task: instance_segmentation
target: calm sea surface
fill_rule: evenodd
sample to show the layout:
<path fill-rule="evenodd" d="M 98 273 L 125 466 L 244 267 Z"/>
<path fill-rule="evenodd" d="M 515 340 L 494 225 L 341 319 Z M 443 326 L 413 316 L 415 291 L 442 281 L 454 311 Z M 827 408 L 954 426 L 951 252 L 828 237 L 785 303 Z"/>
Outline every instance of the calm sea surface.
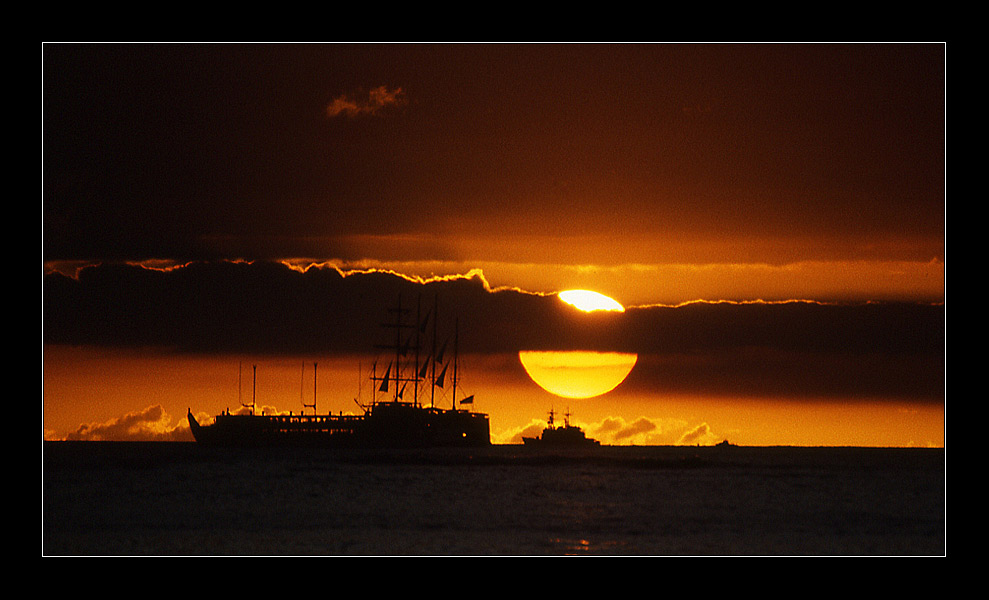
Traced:
<path fill-rule="evenodd" d="M 209 449 L 190 443 L 43 443 L 43 555 L 911 555 L 945 555 L 945 457 L 943 449 L 610 447 L 572 452 L 535 451 L 517 445 L 467 451 L 244 451 Z"/>

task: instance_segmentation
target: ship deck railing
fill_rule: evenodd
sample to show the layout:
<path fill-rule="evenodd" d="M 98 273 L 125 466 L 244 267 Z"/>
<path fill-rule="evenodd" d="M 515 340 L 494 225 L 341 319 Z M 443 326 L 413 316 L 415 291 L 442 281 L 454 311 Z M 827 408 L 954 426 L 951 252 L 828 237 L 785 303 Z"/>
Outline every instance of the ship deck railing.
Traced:
<path fill-rule="evenodd" d="M 341 435 L 348 436 L 354 434 L 358 428 L 363 417 L 357 415 L 307 414 L 290 414 L 288 415 L 261 415 L 260 427 L 259 432 L 264 432 L 264 435 L 273 435 L 277 434 L 297 436 L 328 435 Z"/>
<path fill-rule="evenodd" d="M 216 419 L 261 419 L 270 424 L 289 426 L 318 425 L 337 425 L 349 427 L 358 423 L 365 418 L 361 415 L 306 414 L 250 415 L 224 414 L 220 415 Z"/>

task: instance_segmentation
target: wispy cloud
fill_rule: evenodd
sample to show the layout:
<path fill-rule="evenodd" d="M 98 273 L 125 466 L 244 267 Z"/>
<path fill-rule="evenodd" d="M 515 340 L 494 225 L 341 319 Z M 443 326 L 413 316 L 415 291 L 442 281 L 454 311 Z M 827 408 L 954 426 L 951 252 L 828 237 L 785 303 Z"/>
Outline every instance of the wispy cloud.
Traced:
<path fill-rule="evenodd" d="M 387 108 L 404 105 L 406 101 L 402 88 L 398 87 L 391 89 L 385 86 L 380 86 L 371 90 L 366 97 L 360 96 L 343 95 L 336 98 L 326 107 L 327 115 L 332 118 L 342 116 L 353 118 L 366 115 L 374 115 Z"/>
<path fill-rule="evenodd" d="M 679 445 L 713 445 L 722 439 L 716 436 L 711 432 L 710 427 L 706 422 L 701 424 L 683 434 L 676 444 Z"/>

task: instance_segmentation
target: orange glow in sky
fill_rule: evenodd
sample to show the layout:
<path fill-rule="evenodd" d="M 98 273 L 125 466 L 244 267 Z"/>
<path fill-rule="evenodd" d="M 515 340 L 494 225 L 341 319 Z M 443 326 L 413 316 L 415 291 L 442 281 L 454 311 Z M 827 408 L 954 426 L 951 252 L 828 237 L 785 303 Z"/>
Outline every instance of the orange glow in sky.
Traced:
<path fill-rule="evenodd" d="M 369 307 L 400 297 L 439 297 L 441 319 L 459 319 L 460 354 L 475 354 L 461 373 L 476 410 L 490 414 L 493 442 L 514 440 L 562 398 L 572 399 L 574 418 L 605 444 L 709 443 L 839 445 L 944 445 L 945 162 L 945 44 L 470 44 L 182 45 L 46 44 L 44 52 L 43 349 L 43 420 L 46 439 L 189 439 L 186 410 L 208 417 L 239 406 L 237 365 L 258 365 L 258 406 L 301 411 L 299 365 L 319 362 L 319 412 L 354 412 L 360 357 L 379 343 Z"/>
<path fill-rule="evenodd" d="M 490 414 L 492 443 L 521 443 L 522 432 L 540 433 L 549 409 L 570 409 L 575 423 L 585 428 L 589 436 L 608 444 L 713 445 L 725 439 L 741 445 L 944 447 L 944 407 L 942 403 L 899 401 L 894 399 L 760 398 L 685 395 L 662 389 L 646 391 L 621 385 L 608 393 L 590 398 L 564 398 L 535 384 L 519 366 L 518 357 L 467 356 L 464 384 L 469 394 L 475 394 L 475 409 Z M 225 409 L 237 410 L 241 394 L 251 395 L 250 358 L 231 356 L 181 358 L 164 354 L 122 353 L 50 347 L 45 352 L 43 419 L 46 439 L 163 440 L 192 441 L 185 415 L 188 408 L 206 421 Z M 258 360 L 257 405 L 267 411 L 300 411 L 312 397 L 300 398 L 300 357 Z M 319 358 L 318 412 L 355 413 L 359 385 L 358 358 Z M 238 389 L 238 364 L 244 359 L 243 391 Z M 311 393 L 311 381 L 307 380 L 301 393 Z"/>

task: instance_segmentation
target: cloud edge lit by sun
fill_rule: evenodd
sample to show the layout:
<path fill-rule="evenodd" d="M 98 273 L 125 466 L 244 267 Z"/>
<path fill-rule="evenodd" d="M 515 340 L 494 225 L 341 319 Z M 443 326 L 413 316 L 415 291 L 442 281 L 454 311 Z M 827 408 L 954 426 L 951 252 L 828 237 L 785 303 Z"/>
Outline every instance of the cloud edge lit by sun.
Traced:
<path fill-rule="evenodd" d="M 612 298 L 598 292 L 582 289 L 572 289 L 559 292 L 558 296 L 560 300 L 584 312 L 604 311 L 621 312 L 625 311 L 625 307 Z"/>

